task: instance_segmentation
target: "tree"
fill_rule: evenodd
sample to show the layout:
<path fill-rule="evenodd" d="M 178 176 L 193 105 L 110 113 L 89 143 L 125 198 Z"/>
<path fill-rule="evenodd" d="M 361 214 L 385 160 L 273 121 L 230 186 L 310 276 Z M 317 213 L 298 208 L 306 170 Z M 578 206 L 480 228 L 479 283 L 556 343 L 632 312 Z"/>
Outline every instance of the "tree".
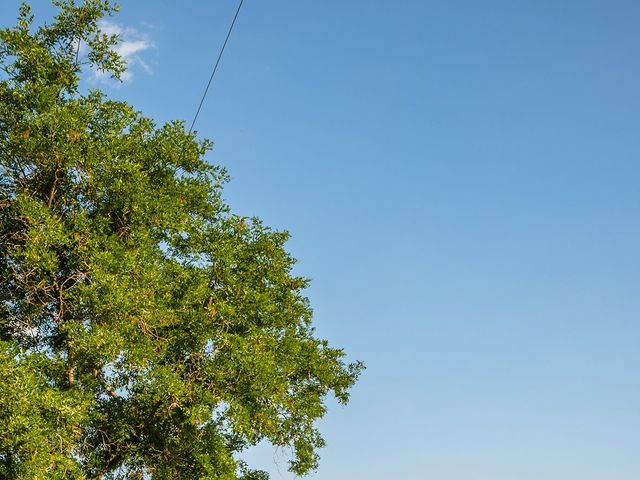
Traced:
<path fill-rule="evenodd" d="M 84 92 L 78 87 L 83 70 L 99 69 L 118 79 L 126 67 L 113 49 L 119 38 L 100 33 L 98 20 L 116 10 L 107 0 L 86 0 L 81 6 L 72 0 L 54 0 L 59 14 L 48 24 L 36 25 L 29 5 L 22 5 L 16 26 L 0 31 L 0 373 L 0 477 L 10 479 L 208 479 L 265 478 L 264 472 L 250 471 L 236 455 L 261 440 L 292 449 L 291 471 L 303 475 L 317 466 L 317 449 L 324 444 L 314 422 L 325 414 L 327 395 L 331 393 L 343 404 L 363 365 L 345 363 L 343 351 L 314 336 L 311 309 L 303 293 L 308 281 L 292 274 L 293 259 L 285 250 L 288 233 L 269 229 L 258 220 L 233 215 L 220 194 L 228 176 L 222 167 L 209 165 L 203 157 L 212 144 L 186 131 L 182 121 L 158 126 L 125 103 L 110 100 L 100 91 Z M 78 59 L 79 41 L 87 45 L 87 53 Z"/>

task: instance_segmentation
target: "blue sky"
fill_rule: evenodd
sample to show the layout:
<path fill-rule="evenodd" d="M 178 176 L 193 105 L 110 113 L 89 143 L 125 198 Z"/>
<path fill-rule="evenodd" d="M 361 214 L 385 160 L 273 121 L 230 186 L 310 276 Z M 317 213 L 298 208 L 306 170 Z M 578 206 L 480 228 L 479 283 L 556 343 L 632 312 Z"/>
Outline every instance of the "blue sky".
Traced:
<path fill-rule="evenodd" d="M 260 216 L 267 224 L 291 231 L 290 249 L 299 260 L 298 271 L 314 280 L 308 293 L 315 310 L 318 333 L 368 365 L 346 409 L 332 405 L 321 427 L 328 443 L 313 479 L 560 480 L 635 480 L 640 478 L 640 190 L 637 185 L 640 174 L 640 3 L 633 1 L 468 0 L 430 1 L 246 1 L 197 125 L 198 134 L 216 141 L 209 160 L 227 166 L 233 179 L 225 194 L 236 213 Z M 165 2 L 138 0 L 122 2 L 122 12 L 111 20 L 128 41 L 131 75 L 118 89 L 98 78 L 92 82 L 158 120 L 191 119 L 236 6 L 236 1 Z M 286 471 L 286 453 L 262 446 L 247 455 L 254 465 L 270 471 L 274 479 L 293 479 Z M 0 6 L 1 24 L 11 23 L 18 2 L 5 0 Z M 47 10 L 44 0 L 37 0 L 35 9 Z"/>

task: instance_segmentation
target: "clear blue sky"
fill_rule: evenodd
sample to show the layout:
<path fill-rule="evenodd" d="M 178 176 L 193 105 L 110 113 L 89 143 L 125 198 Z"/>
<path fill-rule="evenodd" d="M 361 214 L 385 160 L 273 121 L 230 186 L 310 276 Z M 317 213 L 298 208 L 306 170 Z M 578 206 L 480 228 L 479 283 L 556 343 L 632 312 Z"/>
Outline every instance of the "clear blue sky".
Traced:
<path fill-rule="evenodd" d="M 225 195 L 237 213 L 262 217 L 266 223 L 292 232 L 291 250 L 300 260 L 298 271 L 314 280 L 309 292 L 319 333 L 368 365 L 346 409 L 333 406 L 321 426 L 328 443 L 313 479 L 556 480 L 638 480 L 640 467 L 640 2 L 619 0 L 355 1 L 247 0 L 197 125 L 198 133 L 217 142 L 210 161 L 226 165 L 233 179 Z M 191 119 L 237 3 L 231 0 L 174 2 L 125 0 L 116 21 L 132 41 L 132 78 L 119 88 L 102 87 L 158 120 Z M 288 479 L 285 454 L 263 446 L 248 455 L 255 465 L 271 471 L 273 479 Z M 10 23 L 18 1 L 4 0 L 0 6 L 1 24 Z"/>

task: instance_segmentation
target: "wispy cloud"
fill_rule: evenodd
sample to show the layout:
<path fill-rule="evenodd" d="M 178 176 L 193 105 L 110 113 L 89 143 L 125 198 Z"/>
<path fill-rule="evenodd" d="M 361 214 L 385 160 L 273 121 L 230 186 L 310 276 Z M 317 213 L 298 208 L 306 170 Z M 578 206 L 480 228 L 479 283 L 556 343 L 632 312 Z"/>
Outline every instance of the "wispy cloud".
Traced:
<path fill-rule="evenodd" d="M 108 21 L 102 20 L 99 25 L 100 30 L 104 33 L 110 35 L 119 35 L 120 41 L 115 48 L 116 53 L 121 57 L 124 62 L 127 69 L 121 76 L 122 81 L 126 83 L 132 81 L 135 75 L 136 70 L 141 69 L 150 76 L 153 72 L 147 61 L 144 59 L 142 54 L 155 46 L 147 34 L 135 28 Z M 94 76 L 96 80 L 104 82 L 109 82 L 110 78 L 105 72 L 94 71 Z"/>

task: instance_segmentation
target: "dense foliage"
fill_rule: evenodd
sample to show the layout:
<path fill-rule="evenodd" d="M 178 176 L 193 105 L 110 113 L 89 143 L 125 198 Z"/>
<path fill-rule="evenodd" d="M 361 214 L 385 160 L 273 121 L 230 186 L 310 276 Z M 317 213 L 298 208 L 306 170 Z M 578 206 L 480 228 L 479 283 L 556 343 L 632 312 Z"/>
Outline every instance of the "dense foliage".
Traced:
<path fill-rule="evenodd" d="M 234 216 L 220 197 L 226 171 L 203 160 L 211 142 L 196 140 L 179 121 L 157 126 L 125 103 L 112 101 L 96 90 L 84 94 L 78 86 L 83 71 L 103 70 L 118 78 L 125 66 L 113 49 L 118 39 L 100 33 L 99 18 L 115 10 L 107 1 L 87 0 L 80 6 L 72 0 L 57 0 L 58 14 L 49 24 L 35 23 L 29 5 L 22 5 L 16 27 L 0 30 L 0 478 L 9 479 L 207 479 L 266 478 L 264 473 L 249 470 L 236 454 L 261 440 L 292 449 L 291 470 L 302 475 L 315 467 L 322 442 L 314 421 L 324 415 L 328 393 L 344 404 L 361 366 L 343 362 L 344 353 L 314 336 L 309 305 L 303 293 L 308 281 L 290 273 L 294 261 L 284 249 L 288 234 L 269 229 L 256 220 Z M 79 40 L 88 47 L 78 60 Z"/>

